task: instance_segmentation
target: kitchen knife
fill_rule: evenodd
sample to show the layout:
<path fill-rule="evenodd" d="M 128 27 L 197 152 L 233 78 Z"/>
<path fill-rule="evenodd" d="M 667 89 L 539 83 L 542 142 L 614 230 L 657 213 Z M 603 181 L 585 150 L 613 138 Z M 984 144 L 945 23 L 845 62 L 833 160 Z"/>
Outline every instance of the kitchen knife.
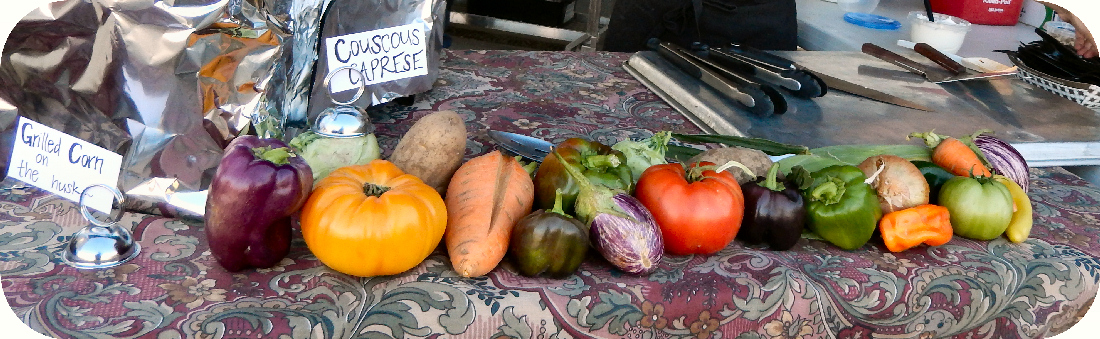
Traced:
<path fill-rule="evenodd" d="M 809 69 L 801 68 L 812 73 L 813 73 L 825 82 L 829 88 L 838 90 L 873 100 L 904 107 L 931 112 L 935 112 L 932 109 L 914 102 L 876 90 L 866 86 L 851 82 Z"/>
<path fill-rule="evenodd" d="M 935 75 L 930 75 L 926 66 L 881 47 L 872 43 L 864 43 L 862 46 L 862 52 L 880 59 L 894 64 L 909 71 L 922 76 L 931 81 Z"/>
<path fill-rule="evenodd" d="M 743 105 L 753 114 L 764 116 L 775 114 L 775 106 L 768 95 L 757 86 L 741 86 L 714 73 L 704 65 L 694 60 L 689 56 L 678 50 L 666 42 L 659 42 L 654 39 L 649 42 L 649 47 L 657 52 L 660 56 L 674 65 L 682 71 L 706 84 L 722 95 Z"/>
<path fill-rule="evenodd" d="M 721 66 L 730 67 L 736 70 L 742 70 L 747 69 L 750 74 L 763 81 L 789 90 L 794 95 L 805 98 L 812 98 L 824 96 L 828 87 L 811 73 L 793 67 L 793 63 L 780 57 L 769 54 L 763 51 L 755 50 L 747 46 L 733 45 L 727 49 L 709 48 L 707 52 L 709 58 Z"/>
<path fill-rule="evenodd" d="M 959 75 L 966 71 L 966 68 L 961 64 L 953 60 L 949 57 L 933 47 L 925 43 L 915 43 L 913 50 L 936 63 L 954 75 Z"/>
<path fill-rule="evenodd" d="M 866 43 L 861 47 L 864 53 L 894 64 L 904 69 L 924 77 L 928 80 L 934 83 L 942 83 L 958 81 L 1011 75 L 1016 73 L 1016 68 L 1011 68 L 1006 70 L 994 72 L 980 73 L 965 72 L 961 74 L 953 76 L 949 76 L 944 72 L 933 71 L 924 65 L 885 49 L 872 43 Z"/>
<path fill-rule="evenodd" d="M 545 140 L 525 135 L 501 131 L 489 130 L 488 133 L 489 137 L 499 146 L 510 152 L 536 162 L 541 162 L 552 150 L 553 144 Z"/>
<path fill-rule="evenodd" d="M 834 89 L 873 100 L 904 107 L 931 112 L 935 111 L 927 107 L 863 85 L 841 79 L 798 64 L 785 58 L 746 46 L 741 46 L 740 50 L 731 48 L 726 50 L 747 56 L 764 63 L 785 69 L 796 70 L 810 74 L 814 80 L 821 83 L 821 87 Z"/>
<path fill-rule="evenodd" d="M 964 58 L 954 54 L 944 53 L 940 52 L 953 61 L 958 63 L 970 71 L 981 73 L 1001 71 L 1011 68 L 1010 67 L 988 58 L 982 57 L 968 57 Z M 909 49 L 914 49 L 916 43 L 907 40 L 899 39 L 897 42 L 897 46 Z"/>
<path fill-rule="evenodd" d="M 682 54 L 688 56 L 693 60 L 708 67 L 712 71 L 724 78 L 733 82 L 741 88 L 757 88 L 766 95 L 773 105 L 773 114 L 782 114 L 786 112 L 788 107 L 785 97 L 775 88 L 768 84 L 759 83 L 749 79 L 742 73 L 732 71 L 714 62 L 707 58 L 693 53 L 675 45 L 670 45 Z"/>

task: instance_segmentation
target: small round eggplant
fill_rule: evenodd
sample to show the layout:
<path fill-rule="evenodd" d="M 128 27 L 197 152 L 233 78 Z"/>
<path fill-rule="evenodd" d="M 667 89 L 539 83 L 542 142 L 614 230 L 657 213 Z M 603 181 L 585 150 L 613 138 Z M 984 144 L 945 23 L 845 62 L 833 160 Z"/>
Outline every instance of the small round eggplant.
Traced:
<path fill-rule="evenodd" d="M 589 236 L 586 226 L 576 219 L 554 211 L 538 210 L 522 218 L 513 229 L 509 245 L 509 249 L 515 268 L 521 275 L 531 277 L 545 275 L 554 278 L 564 278 L 574 273 L 586 257 L 589 245 Z"/>

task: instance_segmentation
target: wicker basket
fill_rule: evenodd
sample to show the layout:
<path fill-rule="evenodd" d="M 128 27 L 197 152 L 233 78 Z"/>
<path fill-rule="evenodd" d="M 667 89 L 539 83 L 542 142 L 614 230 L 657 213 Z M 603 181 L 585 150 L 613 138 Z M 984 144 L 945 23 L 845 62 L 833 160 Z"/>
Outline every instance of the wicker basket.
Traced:
<path fill-rule="evenodd" d="M 1032 69 L 1023 64 L 1024 63 L 1010 53 L 1009 57 L 1010 61 L 1018 67 L 1017 76 L 1025 82 L 1034 85 L 1063 97 L 1074 101 L 1092 110 L 1100 112 L 1100 87 L 1090 84 L 1071 81 L 1051 76 Z"/>

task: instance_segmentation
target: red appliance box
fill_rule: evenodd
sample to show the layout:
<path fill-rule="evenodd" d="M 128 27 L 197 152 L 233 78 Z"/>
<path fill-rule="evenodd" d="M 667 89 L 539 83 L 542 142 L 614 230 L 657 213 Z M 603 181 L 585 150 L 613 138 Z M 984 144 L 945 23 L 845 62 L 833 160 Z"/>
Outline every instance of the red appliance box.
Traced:
<path fill-rule="evenodd" d="M 966 20 L 973 24 L 992 25 L 1014 25 L 1018 22 L 1022 6 L 1025 0 L 930 0 L 931 6 L 934 12 L 945 14 L 961 18 Z"/>

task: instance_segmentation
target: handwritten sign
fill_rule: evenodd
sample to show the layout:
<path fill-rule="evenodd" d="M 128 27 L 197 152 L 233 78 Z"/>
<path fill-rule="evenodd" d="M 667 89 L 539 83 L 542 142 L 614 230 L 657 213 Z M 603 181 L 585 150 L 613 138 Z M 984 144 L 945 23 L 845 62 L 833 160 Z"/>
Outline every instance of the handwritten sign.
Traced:
<path fill-rule="evenodd" d="M 366 85 L 381 83 L 418 76 L 426 75 L 428 71 L 426 49 L 427 43 L 425 26 L 421 24 L 409 24 L 394 27 L 326 38 L 328 72 L 331 72 L 341 67 L 351 65 L 361 70 L 366 80 Z M 358 88 L 362 80 L 353 71 L 346 74 L 339 74 L 333 78 L 330 84 L 333 94 Z"/>
<path fill-rule="evenodd" d="M 113 187 L 117 184 L 121 168 L 122 156 L 87 142 L 21 116 L 16 126 L 16 136 L 7 175 L 31 185 L 41 188 L 77 203 L 85 187 L 100 183 Z M 86 202 L 90 208 L 106 213 L 110 213 L 114 197 L 109 191 L 102 189 L 90 190 Z"/>

